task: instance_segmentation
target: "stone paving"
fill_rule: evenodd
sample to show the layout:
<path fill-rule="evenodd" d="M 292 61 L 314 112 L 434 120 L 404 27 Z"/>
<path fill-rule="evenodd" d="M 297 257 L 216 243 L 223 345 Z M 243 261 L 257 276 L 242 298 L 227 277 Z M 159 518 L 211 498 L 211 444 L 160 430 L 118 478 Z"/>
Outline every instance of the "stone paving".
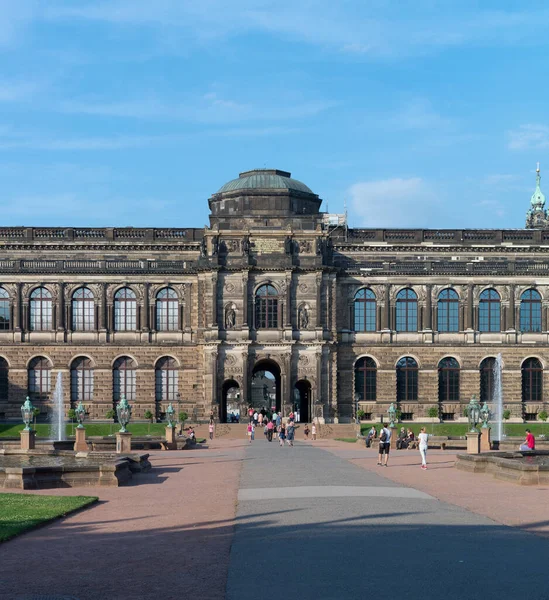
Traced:
<path fill-rule="evenodd" d="M 453 469 L 454 454 L 447 452 L 430 452 L 431 468 L 426 472 L 419 470 L 419 454 L 414 451 L 393 452 L 389 468 L 376 467 L 376 451 L 335 441 L 309 442 L 283 448 L 259 438 L 252 445 L 236 440 L 214 440 L 209 449 L 151 453 L 152 472 L 138 476 L 141 484 L 118 488 L 48 490 L 36 493 L 70 495 L 79 493 L 99 495 L 101 502 L 94 507 L 0 545 L 0 598 L 14 600 L 45 598 L 112 599 L 170 599 L 196 595 L 207 600 L 261 598 L 281 594 L 285 600 L 319 598 L 327 600 L 389 594 L 402 598 L 429 599 L 497 598 L 527 595 L 546 597 L 546 566 L 549 553 L 546 489 L 526 488 Z"/>

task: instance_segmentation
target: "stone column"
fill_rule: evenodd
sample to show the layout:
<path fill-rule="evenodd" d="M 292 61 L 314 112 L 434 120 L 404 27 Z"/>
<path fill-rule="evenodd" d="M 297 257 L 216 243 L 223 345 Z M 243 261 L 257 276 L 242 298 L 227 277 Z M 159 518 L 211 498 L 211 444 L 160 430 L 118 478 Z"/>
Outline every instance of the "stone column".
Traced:
<path fill-rule="evenodd" d="M 243 326 L 248 326 L 249 322 L 248 308 L 249 304 L 248 291 L 248 270 L 242 274 L 243 303 L 243 316 L 242 318 Z"/>
<path fill-rule="evenodd" d="M 291 300 L 292 286 L 292 271 L 286 273 L 285 284 L 286 288 L 285 295 L 285 304 L 284 327 L 287 328 L 292 328 L 292 304 Z"/>
<path fill-rule="evenodd" d="M 385 284 L 384 289 L 384 303 L 385 303 L 384 307 L 382 323 L 381 325 L 381 329 L 391 329 L 390 316 L 390 284 Z"/>
<path fill-rule="evenodd" d="M 108 330 L 108 323 L 107 300 L 106 296 L 107 292 L 107 288 L 106 284 L 102 284 L 100 294 L 101 295 L 100 300 L 100 329 L 104 330 Z"/>
<path fill-rule="evenodd" d="M 423 328 L 427 330 L 432 330 L 432 285 L 426 285 L 426 295 L 425 310 L 425 314 Z"/>
<path fill-rule="evenodd" d="M 22 298 L 22 284 L 17 282 L 16 287 L 16 293 L 14 305 L 14 327 L 15 331 L 21 331 L 22 327 L 21 326 Z"/>
<path fill-rule="evenodd" d="M 316 327 L 322 328 L 322 294 L 323 280 L 322 273 L 318 273 L 316 276 Z"/>
<path fill-rule="evenodd" d="M 506 330 L 513 330 L 516 328 L 515 325 L 515 285 L 509 285 L 509 304 L 507 312 L 507 317 Z"/>
<path fill-rule="evenodd" d="M 247 403 L 248 397 L 247 398 L 248 390 L 249 377 L 248 368 L 248 355 L 246 349 L 242 355 L 242 379 L 241 400 L 241 404 L 245 405 Z"/>
<path fill-rule="evenodd" d="M 150 329 L 150 322 L 149 299 L 149 290 L 150 284 L 147 282 L 143 284 L 143 307 L 142 330 L 148 332 Z"/>
<path fill-rule="evenodd" d="M 473 298 L 474 286 L 470 283 L 467 288 L 467 299 L 466 322 L 466 329 L 474 329 L 474 313 Z"/>
<path fill-rule="evenodd" d="M 212 322 L 211 327 L 217 327 L 218 323 L 218 301 L 217 303 L 218 295 L 218 272 L 212 272 Z"/>
<path fill-rule="evenodd" d="M 58 298 L 56 306 L 56 314 L 57 328 L 60 332 L 65 330 L 65 321 L 64 298 L 64 283 L 58 283 Z"/>

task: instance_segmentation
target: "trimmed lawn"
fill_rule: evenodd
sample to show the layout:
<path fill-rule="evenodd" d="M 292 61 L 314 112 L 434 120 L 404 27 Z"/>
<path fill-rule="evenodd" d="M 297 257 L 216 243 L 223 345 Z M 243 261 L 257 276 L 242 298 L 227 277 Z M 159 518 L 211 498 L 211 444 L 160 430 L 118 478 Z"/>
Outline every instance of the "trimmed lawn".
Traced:
<path fill-rule="evenodd" d="M 410 428 L 417 437 L 422 427 L 426 428 L 427 433 L 437 436 L 464 436 L 467 432 L 469 428 L 468 423 L 411 423 L 405 422 L 396 424 L 399 431 L 401 427 Z M 503 428 L 504 434 L 508 436 L 516 436 L 520 437 L 524 436 L 527 428 L 536 436 L 542 434 L 549 435 L 549 424 L 541 423 L 504 423 Z M 374 424 L 379 432 L 380 423 L 367 424 L 361 423 L 361 432 L 364 436 Z"/>
<path fill-rule="evenodd" d="M 357 442 L 357 438 L 335 438 L 335 441 L 340 441 L 350 443 L 355 443 Z"/>
<path fill-rule="evenodd" d="M 84 496 L 63 497 L 19 494 L 0 493 L 0 542 L 3 542 L 23 532 L 39 526 L 96 502 L 99 498 Z"/>
<path fill-rule="evenodd" d="M 166 423 L 129 423 L 131 424 L 126 428 L 136 436 L 153 435 L 165 435 Z M 107 436 L 116 433 L 120 428 L 119 423 L 96 423 L 90 422 L 85 424 L 86 432 L 87 436 Z M 24 424 L 0 424 L 0 437 L 8 437 L 19 438 L 19 432 L 24 428 Z M 41 423 L 34 427 L 38 437 L 46 438 L 49 437 L 50 425 Z M 66 432 L 68 436 L 74 435 L 74 429 L 76 426 L 69 423 L 66 426 Z"/>

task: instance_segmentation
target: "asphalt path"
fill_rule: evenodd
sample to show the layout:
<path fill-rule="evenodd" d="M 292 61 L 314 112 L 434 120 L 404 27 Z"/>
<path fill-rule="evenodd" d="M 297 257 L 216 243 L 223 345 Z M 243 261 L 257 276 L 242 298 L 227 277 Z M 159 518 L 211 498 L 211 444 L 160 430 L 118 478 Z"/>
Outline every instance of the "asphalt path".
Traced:
<path fill-rule="evenodd" d="M 522 597 L 549 598 L 547 574 L 549 540 L 498 523 L 408 487 L 401 486 L 383 477 L 385 468 L 380 467 L 378 473 L 369 472 L 311 444 L 297 442 L 295 447 L 283 447 L 258 439 L 246 449 L 241 475 L 235 532 L 231 549 L 226 600 L 243 600 L 276 597 L 286 600 L 301 599 L 386 598 L 425 600 L 462 600 L 472 598 L 488 599 Z M 424 473 L 415 465 L 419 479 Z"/>

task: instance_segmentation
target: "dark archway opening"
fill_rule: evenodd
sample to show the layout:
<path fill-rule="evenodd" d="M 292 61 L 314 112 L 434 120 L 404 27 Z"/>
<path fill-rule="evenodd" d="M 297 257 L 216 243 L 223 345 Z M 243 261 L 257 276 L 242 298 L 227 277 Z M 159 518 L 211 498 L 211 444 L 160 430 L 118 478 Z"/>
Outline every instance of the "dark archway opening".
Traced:
<path fill-rule="evenodd" d="M 241 407 L 240 389 L 239 384 L 233 380 L 228 380 L 223 383 L 222 392 L 222 400 L 220 408 L 220 422 L 224 423 L 239 422 L 240 420 L 240 405 Z"/>
<path fill-rule="evenodd" d="M 309 381 L 305 380 L 301 380 L 296 383 L 294 390 L 294 403 L 293 408 L 296 418 L 296 422 L 308 423 L 311 419 L 311 403 L 312 399 L 311 394 L 311 385 Z"/>
<path fill-rule="evenodd" d="M 281 375 L 279 366 L 273 360 L 262 360 L 255 365 L 252 374 L 249 403 L 255 409 L 260 410 L 264 409 L 268 413 L 275 409 L 278 413 L 281 409 Z"/>

